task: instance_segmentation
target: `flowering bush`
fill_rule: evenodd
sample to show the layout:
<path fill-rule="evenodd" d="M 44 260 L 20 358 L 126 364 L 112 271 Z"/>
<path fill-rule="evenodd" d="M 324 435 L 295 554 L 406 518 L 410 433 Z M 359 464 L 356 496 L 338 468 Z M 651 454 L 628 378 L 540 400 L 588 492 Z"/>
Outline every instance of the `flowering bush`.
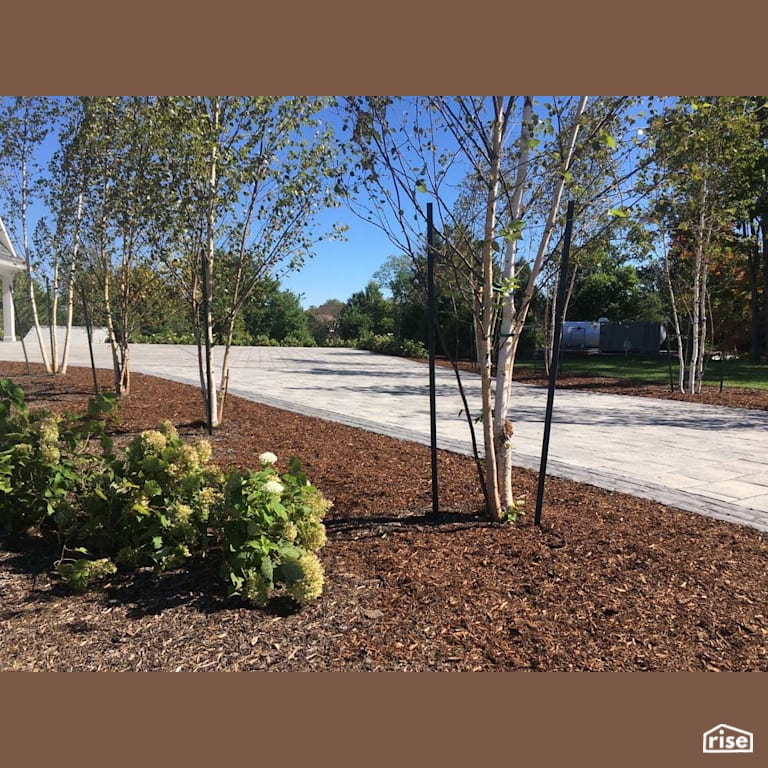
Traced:
<path fill-rule="evenodd" d="M 201 439 L 191 445 L 183 443 L 173 425 L 166 421 L 156 430 L 144 431 L 127 446 L 123 459 L 114 459 L 93 481 L 91 491 L 83 501 L 87 514 L 86 547 L 97 554 L 114 553 L 117 563 L 133 566 L 152 565 L 158 570 L 166 570 L 180 565 L 194 554 L 202 554 L 206 546 L 207 521 L 211 511 L 220 501 L 223 473 L 214 465 L 208 464 L 212 452 L 209 442 Z"/>
<path fill-rule="evenodd" d="M 331 505 L 316 488 L 308 483 L 297 459 L 292 458 L 288 473 L 279 477 L 274 467 L 277 458 L 271 452 L 260 455 L 261 469 L 243 474 L 233 472 L 227 480 L 216 526 L 223 556 L 222 575 L 230 584 L 229 595 L 240 595 L 246 602 L 259 606 L 265 605 L 274 590 L 281 586 L 300 604 L 320 596 L 323 585 L 323 570 L 316 553 L 326 542 L 325 530 L 322 520 Z"/>
<path fill-rule="evenodd" d="M 90 401 L 87 417 L 59 416 L 42 411 L 30 411 L 26 404 L 23 390 L 7 379 L 0 379 L 0 528 L 16 533 L 37 526 L 45 533 L 66 531 L 74 522 L 78 502 L 89 473 L 111 450 L 111 443 L 105 435 L 102 416 L 114 408 L 114 401 L 106 395 Z M 94 438 L 101 438 L 101 453 L 94 453 L 90 445 Z"/>
<path fill-rule="evenodd" d="M 84 558 L 80 558 L 70 561 L 60 561 L 56 566 L 56 572 L 71 589 L 80 592 L 85 592 L 92 583 L 105 578 L 109 575 L 116 573 L 117 569 L 113 562 L 107 558 L 92 560 Z"/>
<path fill-rule="evenodd" d="M 307 479 L 297 458 L 292 457 L 287 474 L 277 475 L 277 455 L 267 451 L 259 456 L 260 469 L 225 474 L 211 462 L 211 443 L 203 439 L 186 445 L 170 422 L 164 422 L 155 430 L 146 430 L 130 442 L 121 457 L 114 455 L 101 415 L 113 407 L 108 398 L 90 401 L 87 417 L 59 416 L 28 411 L 22 390 L 6 379 L 0 381 L 0 525 L 12 532 L 32 528 L 56 540 L 58 546 L 85 556 L 58 560 L 55 571 L 73 589 L 82 590 L 120 569 L 150 566 L 159 571 L 180 567 L 204 556 L 218 561 L 231 596 L 239 596 L 252 605 L 265 606 L 275 589 L 283 589 L 301 604 L 321 595 L 324 571 L 316 553 L 326 542 L 323 518 L 331 505 Z M 94 438 L 100 438 L 101 451 L 93 450 Z"/>

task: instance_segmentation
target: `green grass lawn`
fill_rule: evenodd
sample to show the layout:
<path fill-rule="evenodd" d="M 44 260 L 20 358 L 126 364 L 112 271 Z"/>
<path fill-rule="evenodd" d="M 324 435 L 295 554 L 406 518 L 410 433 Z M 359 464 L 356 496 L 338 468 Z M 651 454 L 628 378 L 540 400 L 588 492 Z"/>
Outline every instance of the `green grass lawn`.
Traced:
<path fill-rule="evenodd" d="M 668 383 L 670 378 L 669 365 L 666 355 L 645 356 L 641 355 L 602 354 L 564 353 L 561 359 L 560 372 L 586 376 L 601 376 L 614 377 L 646 383 Z M 724 386 L 731 386 L 768 389 L 768 364 L 762 363 L 755 364 L 743 359 L 722 361 L 714 360 L 708 361 L 703 384 L 719 386 L 722 377 Z M 678 375 L 677 357 L 672 356 L 672 378 L 676 383 Z M 515 365 L 519 368 L 532 368 L 535 364 L 529 360 L 518 360 Z M 543 363 L 537 360 L 536 367 L 541 368 Z"/>

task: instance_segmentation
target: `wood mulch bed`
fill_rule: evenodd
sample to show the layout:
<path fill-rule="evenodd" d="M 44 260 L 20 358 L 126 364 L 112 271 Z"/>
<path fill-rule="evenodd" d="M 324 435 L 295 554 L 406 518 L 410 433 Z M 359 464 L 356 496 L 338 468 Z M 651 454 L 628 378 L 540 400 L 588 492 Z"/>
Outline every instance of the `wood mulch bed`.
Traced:
<path fill-rule="evenodd" d="M 251 609 L 225 597 L 214 575 L 204 572 L 118 574 L 107 584 L 81 596 L 68 593 L 52 573 L 52 553 L 36 542 L 0 539 L 0 670 L 278 670 L 611 670 L 768 671 L 768 534 L 666 507 L 661 504 L 554 478 L 548 480 L 542 527 L 533 526 L 530 513 L 514 524 L 491 525 L 478 516 L 482 501 L 472 460 L 446 452 L 439 453 L 441 516 L 431 519 L 429 448 L 230 397 L 225 421 L 212 438 L 214 460 L 223 467 L 254 466 L 259 452 L 274 451 L 284 470 L 291 453 L 300 457 L 309 478 L 335 503 L 326 521 L 328 542 L 320 554 L 326 573 L 322 598 L 300 609 L 285 598 L 276 598 L 267 609 Z M 196 388 L 135 374 L 132 393 L 123 401 L 115 431 L 122 440 L 167 418 L 188 438 L 204 436 L 202 403 Z M 0 363 L 0 373 L 24 387 L 32 406 L 71 411 L 84 405 L 93 386 L 89 369 L 71 369 L 64 378 L 28 373 L 22 364 Z M 768 408 L 768 394 L 724 393 L 722 404 Z M 518 495 L 535 505 L 536 474 L 516 469 Z M 603 381 L 571 382 L 565 377 L 562 386 L 591 384 L 595 389 L 646 394 L 644 390 Z M 99 373 L 103 387 L 109 386 L 109 372 Z"/>

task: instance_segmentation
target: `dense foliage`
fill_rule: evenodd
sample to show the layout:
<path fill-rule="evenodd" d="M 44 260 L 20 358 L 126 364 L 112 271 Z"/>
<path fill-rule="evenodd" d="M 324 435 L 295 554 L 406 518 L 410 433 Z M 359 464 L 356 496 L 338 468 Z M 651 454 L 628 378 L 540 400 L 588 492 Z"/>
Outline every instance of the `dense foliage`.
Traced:
<path fill-rule="evenodd" d="M 323 569 L 317 553 L 326 542 L 323 518 L 331 505 L 307 479 L 294 456 L 286 473 L 279 476 L 275 468 L 277 457 L 268 451 L 261 454 L 259 469 L 226 474 L 211 462 L 211 445 L 204 439 L 185 445 L 169 421 L 134 438 L 119 456 L 105 432 L 106 417 L 116 406 L 111 396 L 90 400 L 87 414 L 58 416 L 27 407 L 22 389 L 4 378 L 0 382 L 0 529 L 17 534 L 33 531 L 61 548 L 55 570 L 76 591 L 116 572 L 150 567 L 158 572 L 188 566 L 203 560 L 216 564 L 231 596 L 239 596 L 250 605 L 265 606 L 276 589 L 283 589 L 300 604 L 319 597 L 323 586 Z"/>

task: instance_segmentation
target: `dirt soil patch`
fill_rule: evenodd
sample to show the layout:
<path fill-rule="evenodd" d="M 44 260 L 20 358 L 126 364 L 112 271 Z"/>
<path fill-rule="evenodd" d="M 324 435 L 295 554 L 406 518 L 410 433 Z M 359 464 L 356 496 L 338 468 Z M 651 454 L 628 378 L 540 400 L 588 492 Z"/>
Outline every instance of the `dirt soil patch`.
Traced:
<path fill-rule="evenodd" d="M 328 544 L 320 552 L 327 580 L 322 598 L 300 609 L 279 596 L 263 611 L 226 599 L 213 573 L 197 572 L 119 574 L 104 586 L 82 596 L 66 592 L 52 573 L 52 553 L 34 542 L 0 539 L 0 670 L 229 670 L 445 670 L 768 671 L 768 535 L 756 530 L 665 507 L 661 504 L 558 479 L 548 479 L 541 529 L 531 523 L 536 489 L 536 473 L 516 469 L 518 492 L 532 511 L 515 524 L 491 525 L 478 516 L 482 501 L 472 460 L 446 451 L 439 454 L 441 516 L 431 519 L 429 448 L 230 396 L 224 423 L 213 435 L 214 460 L 223 467 L 256 466 L 258 453 L 273 450 L 285 470 L 291 453 L 300 457 L 309 478 L 335 503 L 327 519 Z M 123 402 L 113 433 L 123 440 L 168 418 L 186 438 L 204 436 L 202 401 L 196 388 L 135 374 L 132 392 Z M 55 378 L 13 363 L 0 363 L 0 372 L 25 388 L 31 406 L 62 410 L 82 409 L 93 388 L 90 369 L 75 369 Z M 768 397 L 751 399 L 739 392 L 721 403 L 767 409 Z M 644 394 L 636 388 L 590 380 L 593 389 Z M 101 385 L 108 388 L 110 373 L 100 372 Z"/>

